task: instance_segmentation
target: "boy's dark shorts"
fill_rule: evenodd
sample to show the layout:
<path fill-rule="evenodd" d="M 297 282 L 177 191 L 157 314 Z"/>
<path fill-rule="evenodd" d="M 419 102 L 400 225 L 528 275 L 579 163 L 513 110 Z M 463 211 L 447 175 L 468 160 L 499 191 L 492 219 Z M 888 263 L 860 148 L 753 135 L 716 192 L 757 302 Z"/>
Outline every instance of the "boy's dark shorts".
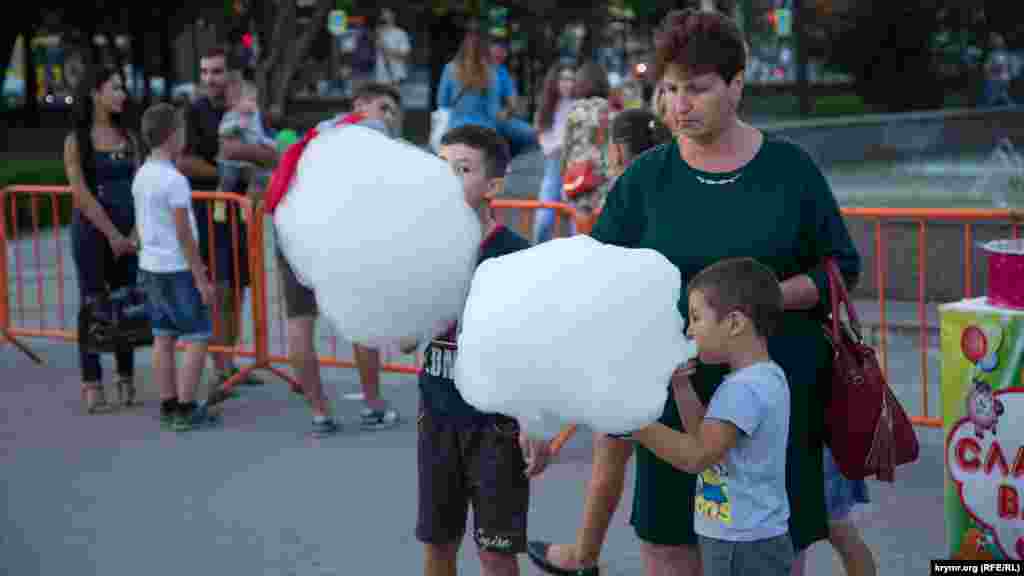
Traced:
<path fill-rule="evenodd" d="M 210 339 L 212 331 L 209 309 L 203 302 L 191 272 L 187 271 L 164 273 L 155 273 L 140 270 L 140 282 L 146 293 L 146 310 L 149 317 L 154 336 L 172 337 L 184 341 L 205 342 Z"/>
<path fill-rule="evenodd" d="M 309 316 L 317 316 L 318 310 L 314 291 L 299 282 L 294 272 L 279 248 L 275 248 L 277 267 L 285 302 L 286 317 L 291 318 Z"/>
<path fill-rule="evenodd" d="M 712 574 L 716 576 L 745 576 L 751 574 L 767 576 L 790 576 L 796 555 L 790 535 L 785 534 L 771 538 L 751 541 L 726 541 L 699 536 L 699 545 L 704 574 Z"/>
<path fill-rule="evenodd" d="M 487 422 L 468 424 L 448 422 L 421 409 L 418 425 L 418 516 L 415 536 L 422 542 L 441 545 L 460 541 L 464 534 L 468 507 L 472 504 L 474 523 L 473 538 L 480 550 L 511 554 L 524 553 L 526 546 L 526 534 L 529 503 L 529 480 L 525 475 L 525 462 L 518 442 L 519 428 L 515 419 L 497 416 Z"/>

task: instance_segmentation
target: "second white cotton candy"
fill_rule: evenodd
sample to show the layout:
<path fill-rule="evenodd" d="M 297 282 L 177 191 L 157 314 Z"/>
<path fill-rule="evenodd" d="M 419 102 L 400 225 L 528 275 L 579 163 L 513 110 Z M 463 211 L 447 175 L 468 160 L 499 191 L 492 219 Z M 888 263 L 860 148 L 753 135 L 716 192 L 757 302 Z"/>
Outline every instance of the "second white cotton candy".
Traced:
<path fill-rule="evenodd" d="M 485 261 L 476 270 L 461 322 L 454 381 L 465 400 L 481 411 L 501 413 L 518 418 L 533 436 L 550 436 L 567 423 L 582 423 L 603 433 L 622 433 L 645 426 L 661 416 L 667 396 L 670 378 L 675 368 L 696 354 L 695 346 L 684 336 L 684 321 L 677 308 L 681 290 L 680 271 L 657 251 L 610 246 L 583 235 L 548 242 L 527 250 Z"/>

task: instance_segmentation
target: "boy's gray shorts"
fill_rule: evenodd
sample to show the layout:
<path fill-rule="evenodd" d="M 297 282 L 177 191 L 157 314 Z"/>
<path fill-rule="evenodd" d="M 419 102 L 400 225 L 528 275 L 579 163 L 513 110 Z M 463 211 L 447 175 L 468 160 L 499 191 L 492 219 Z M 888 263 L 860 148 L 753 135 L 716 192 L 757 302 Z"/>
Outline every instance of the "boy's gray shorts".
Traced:
<path fill-rule="evenodd" d="M 704 576 L 746 576 L 755 574 L 759 576 L 789 576 L 795 559 L 795 553 L 789 533 L 769 539 L 741 542 L 724 541 L 700 536 L 699 543 Z"/>

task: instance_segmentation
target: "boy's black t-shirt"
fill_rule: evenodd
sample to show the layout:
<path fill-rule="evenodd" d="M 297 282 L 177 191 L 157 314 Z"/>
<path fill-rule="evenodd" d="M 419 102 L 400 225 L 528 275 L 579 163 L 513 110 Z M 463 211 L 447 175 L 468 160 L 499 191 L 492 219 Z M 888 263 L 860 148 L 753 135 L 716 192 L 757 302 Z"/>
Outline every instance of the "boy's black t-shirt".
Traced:
<path fill-rule="evenodd" d="M 456 388 L 453 377 L 456 355 L 457 325 L 453 325 L 445 334 L 434 339 L 425 351 L 424 364 L 419 374 L 419 386 L 421 394 L 421 405 L 432 417 L 463 423 L 486 421 L 497 415 L 481 412 L 466 402 Z M 519 251 L 530 247 L 529 241 L 500 224 L 482 243 L 477 265 L 488 259 Z"/>

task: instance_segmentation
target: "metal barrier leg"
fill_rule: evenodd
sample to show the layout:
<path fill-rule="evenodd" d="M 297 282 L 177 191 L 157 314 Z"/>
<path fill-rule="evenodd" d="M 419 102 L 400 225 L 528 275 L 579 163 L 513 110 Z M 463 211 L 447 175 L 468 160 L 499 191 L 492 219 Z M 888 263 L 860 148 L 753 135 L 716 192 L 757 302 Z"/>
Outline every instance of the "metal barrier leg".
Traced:
<path fill-rule="evenodd" d="M 549 448 L 552 456 L 557 456 L 562 448 L 575 433 L 577 430 L 577 425 L 573 424 L 562 429 L 551 442 Z"/>
<path fill-rule="evenodd" d="M 38 355 L 12 335 L 9 332 L 5 327 L 0 330 L 0 337 L 10 343 L 17 349 L 27 356 L 37 364 L 42 365 L 44 364 L 44 360 Z"/>
<path fill-rule="evenodd" d="M 274 366 L 269 357 L 267 295 L 264 242 L 264 206 L 259 202 L 255 207 L 246 200 L 239 200 L 244 219 L 248 224 L 248 238 L 251 300 L 255 346 L 255 361 L 242 367 L 222 384 L 219 402 L 225 400 L 235 386 L 257 370 L 264 370 L 280 378 L 289 384 L 292 390 L 300 389 L 297 380 L 289 373 Z"/>
<path fill-rule="evenodd" d="M 6 340 L 40 366 L 44 363 L 43 359 L 15 337 L 10 330 L 9 291 L 10 283 L 8 274 L 7 251 L 8 247 L 6 230 L 7 226 L 6 207 L 6 199 L 10 195 L 13 213 L 14 199 L 13 192 L 10 188 L 0 189 L 0 340 Z"/>

